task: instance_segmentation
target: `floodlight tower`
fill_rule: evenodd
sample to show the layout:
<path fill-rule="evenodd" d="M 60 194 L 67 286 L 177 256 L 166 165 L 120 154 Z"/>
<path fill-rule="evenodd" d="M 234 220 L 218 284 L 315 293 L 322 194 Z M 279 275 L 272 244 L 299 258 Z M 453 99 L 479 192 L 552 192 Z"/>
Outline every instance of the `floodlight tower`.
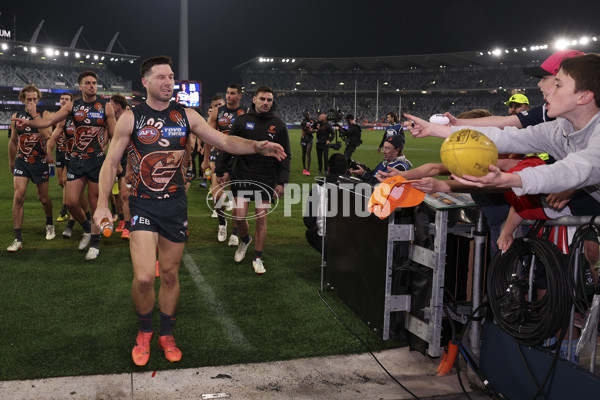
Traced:
<path fill-rule="evenodd" d="M 179 79 L 184 80 L 189 79 L 189 69 L 188 62 L 189 64 L 188 43 L 188 0 L 181 0 L 180 9 L 180 27 L 179 50 Z"/>

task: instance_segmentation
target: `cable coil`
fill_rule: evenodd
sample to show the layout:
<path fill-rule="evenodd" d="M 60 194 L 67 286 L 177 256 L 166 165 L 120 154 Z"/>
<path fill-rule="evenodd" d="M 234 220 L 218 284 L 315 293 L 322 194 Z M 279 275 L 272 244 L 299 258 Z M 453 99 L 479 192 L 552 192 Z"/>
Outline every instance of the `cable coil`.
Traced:
<path fill-rule="evenodd" d="M 490 306 L 499 327 L 522 344 L 529 346 L 541 345 L 544 340 L 554 336 L 559 332 L 566 334 L 570 318 L 570 312 L 574 295 L 574 280 L 567 265 L 567 260 L 555 244 L 543 239 L 533 238 L 520 238 L 515 240 L 507 252 L 496 254 L 491 263 L 488 273 L 487 285 Z M 543 267 L 547 280 L 547 292 L 539 299 L 532 300 L 527 298 L 530 268 L 534 268 L 539 272 Z M 556 347 L 560 341 L 551 346 Z"/>

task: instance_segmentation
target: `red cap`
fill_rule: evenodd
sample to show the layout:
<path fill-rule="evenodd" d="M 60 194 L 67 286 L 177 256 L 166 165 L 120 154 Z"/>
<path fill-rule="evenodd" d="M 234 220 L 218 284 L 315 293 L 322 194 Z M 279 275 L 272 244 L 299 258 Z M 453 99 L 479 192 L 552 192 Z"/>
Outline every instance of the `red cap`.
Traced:
<path fill-rule="evenodd" d="M 565 59 L 586 54 L 582 52 L 574 50 L 564 49 L 565 50 L 560 50 L 554 53 L 543 62 L 540 66 L 523 68 L 523 72 L 528 75 L 535 77 L 541 78 L 545 76 L 556 75 L 560 67 L 561 62 Z"/>

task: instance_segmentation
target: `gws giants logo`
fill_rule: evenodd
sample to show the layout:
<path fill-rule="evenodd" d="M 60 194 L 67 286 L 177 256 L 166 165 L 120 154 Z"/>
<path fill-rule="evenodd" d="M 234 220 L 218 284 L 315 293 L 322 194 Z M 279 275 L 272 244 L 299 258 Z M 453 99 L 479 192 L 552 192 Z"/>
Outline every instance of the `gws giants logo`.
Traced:
<path fill-rule="evenodd" d="M 184 150 L 180 151 L 158 151 L 148 154 L 141 159 L 140 166 L 140 177 L 145 186 L 149 189 L 157 192 L 165 190 L 175 174 L 181 171 L 181 166 Z"/>
<path fill-rule="evenodd" d="M 35 146 L 39 141 L 41 137 L 39 134 L 22 134 L 19 138 L 19 148 L 24 155 L 32 155 L 32 150 L 33 150 Z M 33 154 L 34 156 L 38 154 Z"/>

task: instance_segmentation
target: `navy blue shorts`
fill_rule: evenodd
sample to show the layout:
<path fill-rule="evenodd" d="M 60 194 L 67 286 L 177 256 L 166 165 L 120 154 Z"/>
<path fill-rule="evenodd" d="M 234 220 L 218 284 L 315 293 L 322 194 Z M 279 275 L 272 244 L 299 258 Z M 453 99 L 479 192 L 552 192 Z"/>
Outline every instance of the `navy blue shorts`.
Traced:
<path fill-rule="evenodd" d="M 43 183 L 48 182 L 49 176 L 49 169 L 48 164 L 46 160 L 39 160 L 34 163 L 30 163 L 25 160 L 21 158 L 16 158 L 13 173 L 14 177 L 23 177 L 28 178 L 35 184 Z"/>
<path fill-rule="evenodd" d="M 274 201 L 274 189 L 268 185 L 255 181 L 231 181 L 231 190 L 234 197 L 252 201 L 261 200 L 270 203 Z"/>
<path fill-rule="evenodd" d="M 65 163 L 65 152 L 62 152 L 56 151 L 56 155 L 55 164 L 56 168 L 64 168 L 66 164 Z"/>
<path fill-rule="evenodd" d="M 187 242 L 188 234 L 187 199 L 186 195 L 183 193 L 176 196 L 164 199 L 152 199 L 129 196 L 129 205 L 131 217 L 131 224 L 130 231 L 145 231 L 156 232 L 160 235 L 173 242 L 180 243 Z"/>
<path fill-rule="evenodd" d="M 70 160 L 68 164 L 67 177 L 67 181 L 71 181 L 86 177 L 88 181 L 96 183 L 98 182 L 100 170 L 106 156 L 101 156 L 87 159 L 75 158 Z"/>

